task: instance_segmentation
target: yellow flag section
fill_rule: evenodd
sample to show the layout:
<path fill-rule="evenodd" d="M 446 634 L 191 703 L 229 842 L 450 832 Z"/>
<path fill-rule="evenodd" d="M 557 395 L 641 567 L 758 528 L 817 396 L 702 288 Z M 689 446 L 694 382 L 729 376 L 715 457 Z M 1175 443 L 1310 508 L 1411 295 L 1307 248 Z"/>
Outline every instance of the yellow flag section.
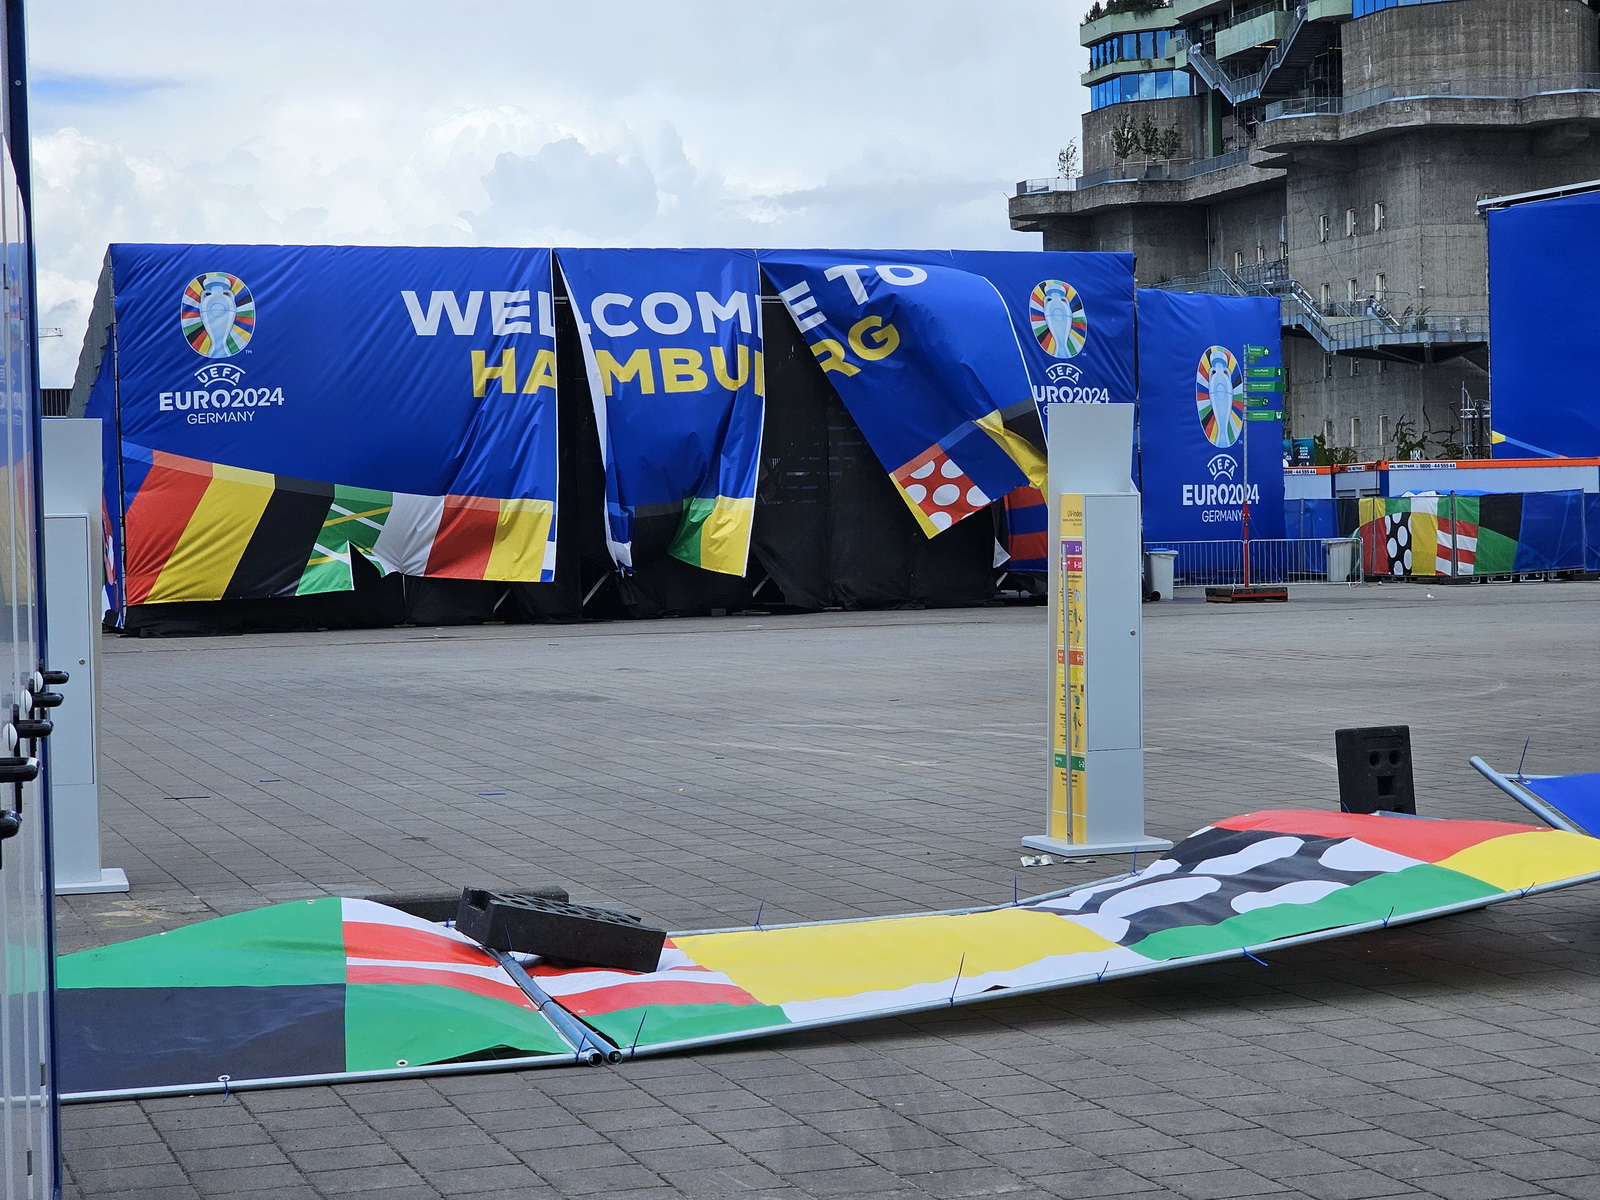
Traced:
<path fill-rule="evenodd" d="M 1047 912 L 1017 907 L 969 914 L 921 916 L 676 938 L 676 945 L 702 966 L 727 976 L 763 1004 L 780 1006 L 791 1022 L 817 1021 L 925 1005 L 962 996 L 1101 970 L 1111 962 L 1138 958 L 1098 934 Z"/>
<path fill-rule="evenodd" d="M 1328 812 L 1270 810 L 1217 820 L 1134 873 L 1001 908 L 678 935 L 670 940 L 655 971 L 639 973 L 535 963 L 530 973 L 561 1006 L 626 1052 L 674 1050 L 801 1027 L 902 1014 L 998 995 L 1090 984 L 1103 979 L 1269 952 L 1287 944 L 1340 936 L 1474 908 L 1600 878 L 1600 839 L 1500 822 L 1434 820 Z"/>

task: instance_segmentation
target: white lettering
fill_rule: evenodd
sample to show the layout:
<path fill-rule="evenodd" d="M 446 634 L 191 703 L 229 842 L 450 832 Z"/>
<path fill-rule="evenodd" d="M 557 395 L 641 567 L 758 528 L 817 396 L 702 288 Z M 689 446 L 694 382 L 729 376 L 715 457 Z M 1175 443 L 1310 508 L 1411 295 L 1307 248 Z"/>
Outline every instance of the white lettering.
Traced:
<path fill-rule="evenodd" d="M 728 321 L 737 315 L 741 331 L 748 333 L 752 331 L 751 313 L 748 293 L 735 292 L 725 304 L 719 304 L 710 292 L 696 291 L 696 298 L 699 311 L 702 331 L 709 334 L 716 333 L 716 321 Z"/>
<path fill-rule="evenodd" d="M 886 265 L 877 268 L 877 273 L 884 281 L 894 285 L 911 286 L 924 282 L 928 277 L 927 271 L 919 267 L 902 265 Z"/>
<path fill-rule="evenodd" d="M 654 332 L 665 335 L 674 335 L 684 332 L 692 322 L 693 316 L 689 303 L 681 296 L 668 292 L 655 292 L 645 296 L 640 305 L 640 313 L 646 325 Z M 663 306 L 670 308 L 677 314 L 671 321 L 663 320 L 659 313 Z"/>
<path fill-rule="evenodd" d="M 515 291 L 490 291 L 491 332 L 495 335 L 506 335 L 532 332 L 531 315 L 529 290 Z"/>
<path fill-rule="evenodd" d="M 469 335 L 474 334 L 483 296 L 481 291 L 469 291 L 467 304 L 464 310 L 454 293 L 449 291 L 431 291 L 425 313 L 414 291 L 402 291 L 402 296 L 416 332 L 419 336 L 437 336 L 441 314 L 447 316 L 455 335 Z"/>
<path fill-rule="evenodd" d="M 538 309 L 539 331 L 542 336 L 554 337 L 556 333 L 553 317 L 553 302 L 551 293 L 541 290 L 537 295 Z"/>
<path fill-rule="evenodd" d="M 158 402 L 160 411 L 170 411 L 174 408 L 173 401 L 173 392 L 160 392 Z"/>
<path fill-rule="evenodd" d="M 607 335 L 613 337 L 625 337 L 638 332 L 638 325 L 631 321 L 620 324 L 611 323 L 605 315 L 606 310 L 613 307 L 626 308 L 634 302 L 632 297 L 617 293 L 602 293 L 596 297 L 591 306 L 591 315 L 594 325 Z"/>
<path fill-rule="evenodd" d="M 865 265 L 840 265 L 827 269 L 824 273 L 824 277 L 829 280 L 844 278 L 852 296 L 858 304 L 865 304 L 869 297 L 859 275 L 870 268 Z"/>

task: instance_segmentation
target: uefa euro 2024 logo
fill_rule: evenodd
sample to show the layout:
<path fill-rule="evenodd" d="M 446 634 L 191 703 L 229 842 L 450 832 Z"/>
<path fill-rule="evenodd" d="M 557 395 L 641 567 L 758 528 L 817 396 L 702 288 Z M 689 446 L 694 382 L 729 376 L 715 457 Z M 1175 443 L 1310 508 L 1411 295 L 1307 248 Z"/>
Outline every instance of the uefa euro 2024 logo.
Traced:
<path fill-rule="evenodd" d="M 1061 280 L 1049 279 L 1036 284 L 1030 295 L 1029 314 L 1032 332 L 1045 352 L 1058 359 L 1072 358 L 1081 352 L 1087 339 L 1088 323 L 1083 300 L 1071 285 Z"/>
<path fill-rule="evenodd" d="M 1242 433 L 1246 407 L 1246 395 L 1242 375 L 1237 359 L 1225 346 L 1213 345 L 1201 355 L 1196 376 L 1196 402 L 1200 424 L 1209 442 L 1221 448 L 1230 447 L 1238 441 Z"/>
<path fill-rule="evenodd" d="M 241 352 L 253 337 L 256 308 L 250 290 L 241 279 L 229 273 L 212 271 L 193 278 L 184 289 L 182 298 L 181 323 L 183 334 L 192 349 L 206 358 L 219 359 L 231 357 Z"/>

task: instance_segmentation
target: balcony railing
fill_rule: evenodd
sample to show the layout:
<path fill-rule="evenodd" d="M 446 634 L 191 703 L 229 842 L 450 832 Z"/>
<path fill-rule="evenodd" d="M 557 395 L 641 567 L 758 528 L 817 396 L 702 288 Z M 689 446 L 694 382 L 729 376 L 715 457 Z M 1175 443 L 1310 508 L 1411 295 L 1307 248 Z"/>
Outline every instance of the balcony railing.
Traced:
<path fill-rule="evenodd" d="M 1180 181 L 1247 163 L 1249 159 L 1249 148 L 1241 148 L 1222 155 L 1204 159 L 1127 163 L 1071 178 L 1058 177 L 1020 181 L 1016 187 L 1016 195 L 1021 196 L 1083 190 L 1109 182 Z"/>
<path fill-rule="evenodd" d="M 1266 106 L 1265 119 L 1269 121 L 1307 115 L 1346 115 L 1390 102 L 1441 99 L 1525 99 L 1537 96 L 1600 91 L 1600 73 L 1572 73 L 1533 79 L 1481 79 L 1451 80 L 1416 84 L 1388 85 L 1340 97 L 1311 97 L 1279 101 Z"/>

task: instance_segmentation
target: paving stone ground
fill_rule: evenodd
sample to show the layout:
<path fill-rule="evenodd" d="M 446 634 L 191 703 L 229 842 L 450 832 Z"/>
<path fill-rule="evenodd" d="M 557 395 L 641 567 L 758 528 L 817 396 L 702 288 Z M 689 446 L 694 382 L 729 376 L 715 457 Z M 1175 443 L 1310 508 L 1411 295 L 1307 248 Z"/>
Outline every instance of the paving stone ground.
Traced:
<path fill-rule="evenodd" d="M 1184 1197 L 1437 1198 L 1600 1197 L 1600 886 L 1245 961 L 612 1067 L 562 1069 L 66 1107 L 67 1196 L 84 1200 L 554 1198 Z M 61 902 L 60 948 L 81 949 L 289 898 L 560 882 L 580 901 L 628 908 L 675 928 L 818 919 L 989 903 L 1050 889 L 1124 869 L 1126 859 L 1021 870 L 1017 839 L 1041 828 L 1045 611 L 1031 607 L 107 642 L 103 698 L 105 862 L 127 869 L 133 892 Z M 1336 806 L 1331 730 L 1343 724 L 1411 724 L 1421 810 L 1435 816 L 1520 819 L 1465 763 L 1471 753 L 1513 766 L 1530 736 L 1529 771 L 1595 770 L 1600 758 L 1600 583 L 1433 587 L 1399 585 L 1299 594 L 1289 606 L 1229 607 L 1184 601 L 1145 606 L 1149 827 L 1174 839 L 1216 817 L 1273 805 Z"/>

